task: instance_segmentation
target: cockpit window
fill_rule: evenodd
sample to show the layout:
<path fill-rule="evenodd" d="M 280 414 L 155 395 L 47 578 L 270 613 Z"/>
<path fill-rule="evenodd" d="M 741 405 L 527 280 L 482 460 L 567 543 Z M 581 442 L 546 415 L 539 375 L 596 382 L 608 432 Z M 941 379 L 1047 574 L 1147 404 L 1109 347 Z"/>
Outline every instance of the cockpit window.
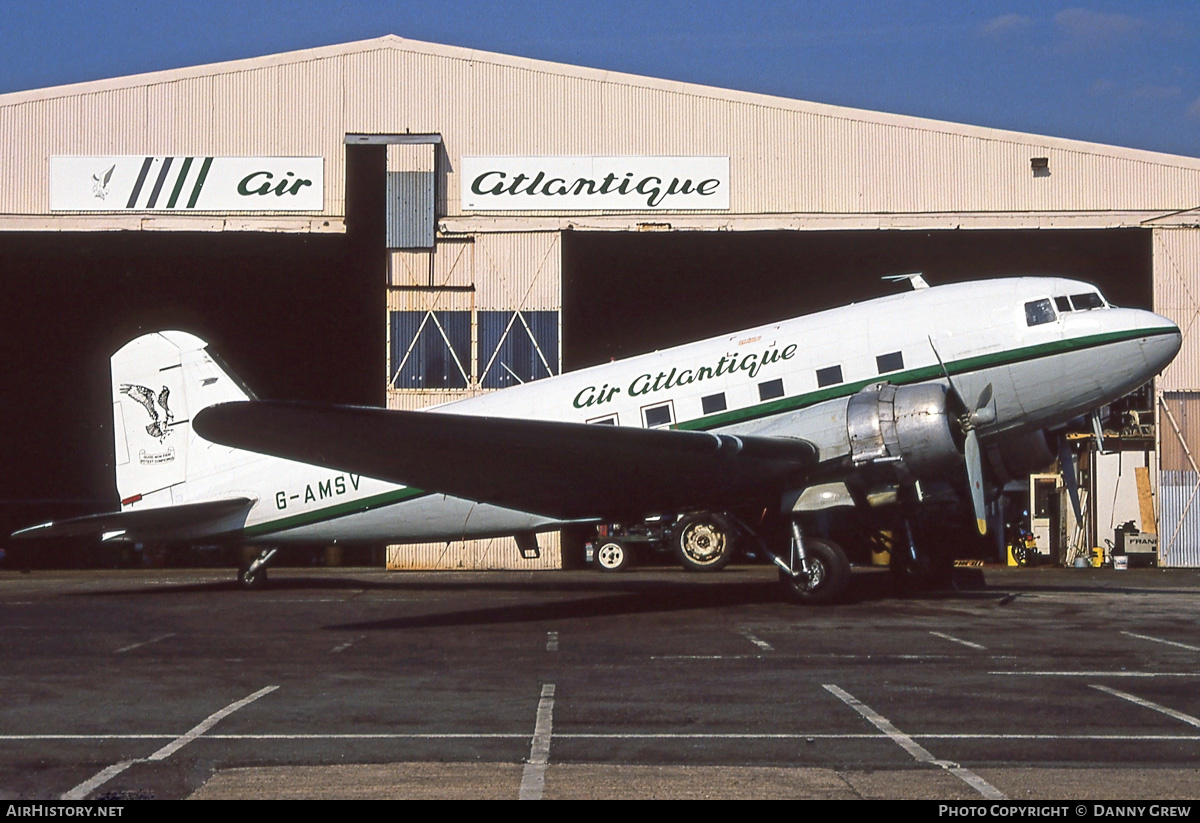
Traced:
<path fill-rule="evenodd" d="M 1059 313 L 1063 313 L 1070 312 L 1072 309 L 1069 298 L 1065 296 L 1054 297 L 1055 305 Z"/>
<path fill-rule="evenodd" d="M 1071 302 L 1076 310 L 1087 310 L 1101 308 L 1105 305 L 1099 293 L 1094 292 L 1071 295 Z"/>
<path fill-rule="evenodd" d="M 1049 298 L 1038 300 L 1025 303 L 1025 311 L 1028 326 L 1035 326 L 1056 321 L 1056 314 Z"/>

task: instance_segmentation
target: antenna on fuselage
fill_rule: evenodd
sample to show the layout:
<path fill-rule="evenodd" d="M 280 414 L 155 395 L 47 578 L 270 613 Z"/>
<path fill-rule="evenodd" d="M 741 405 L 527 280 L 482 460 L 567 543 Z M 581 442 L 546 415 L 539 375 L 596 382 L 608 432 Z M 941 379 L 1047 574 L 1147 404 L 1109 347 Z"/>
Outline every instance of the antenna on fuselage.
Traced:
<path fill-rule="evenodd" d="M 886 281 L 897 282 L 908 280 L 914 290 L 921 290 L 930 288 L 929 284 L 924 280 L 922 272 L 909 273 L 883 276 L 882 279 Z"/>

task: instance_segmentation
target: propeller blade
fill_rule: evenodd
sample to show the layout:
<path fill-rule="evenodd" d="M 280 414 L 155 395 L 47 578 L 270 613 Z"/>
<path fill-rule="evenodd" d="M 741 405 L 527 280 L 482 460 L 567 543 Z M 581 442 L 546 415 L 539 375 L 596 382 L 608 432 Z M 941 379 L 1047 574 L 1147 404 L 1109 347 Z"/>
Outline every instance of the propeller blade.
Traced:
<path fill-rule="evenodd" d="M 968 416 L 968 425 L 972 428 L 989 424 L 995 421 L 997 417 L 996 409 L 993 403 L 993 389 L 992 384 L 988 383 L 981 392 L 974 408 Z"/>
<path fill-rule="evenodd" d="M 972 428 L 967 431 L 964 444 L 964 454 L 973 510 L 975 515 L 977 528 L 980 535 L 987 535 L 987 524 L 984 497 L 983 480 L 983 469 L 977 431 Z"/>
<path fill-rule="evenodd" d="M 949 385 L 949 392 L 956 402 L 960 410 L 964 410 L 969 411 L 964 398 L 952 378 L 933 341 L 932 336 L 927 336 L 927 338 L 943 373 Z"/>
<path fill-rule="evenodd" d="M 1091 413 L 1091 422 L 1094 435 L 1096 439 L 1098 451 L 1103 454 L 1107 454 L 1104 447 L 1103 427 L 1100 415 L 1100 410 L 1098 409 Z"/>
<path fill-rule="evenodd" d="M 1082 523 L 1083 517 L 1080 501 L 1078 483 L 1074 465 L 1073 456 L 1065 433 L 1059 438 L 1059 459 L 1061 471 L 1066 485 L 1077 523 Z"/>

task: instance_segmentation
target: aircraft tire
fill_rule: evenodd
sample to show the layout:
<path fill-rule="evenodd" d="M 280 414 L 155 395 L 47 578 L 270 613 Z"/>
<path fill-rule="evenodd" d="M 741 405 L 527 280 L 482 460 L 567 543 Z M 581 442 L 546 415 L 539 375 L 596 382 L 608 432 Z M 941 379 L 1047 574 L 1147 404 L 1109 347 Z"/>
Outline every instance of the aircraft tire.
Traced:
<path fill-rule="evenodd" d="M 807 578 L 803 576 L 795 577 L 781 570 L 779 576 L 788 599 L 803 605 L 822 605 L 836 602 L 844 596 L 850 580 L 850 564 L 844 552 L 837 544 L 818 538 L 808 538 L 805 542 L 807 558 L 813 573 Z"/>
<path fill-rule="evenodd" d="M 725 567 L 732 560 L 734 549 L 734 532 L 727 520 L 718 514 L 703 512 L 685 516 L 672 530 L 672 542 L 677 558 L 686 571 L 715 572 Z"/>
<path fill-rule="evenodd" d="M 267 569 L 261 567 L 251 574 L 249 566 L 242 566 L 238 572 L 238 580 L 239 584 L 243 589 L 250 590 L 259 590 L 265 587 L 267 580 Z"/>
<path fill-rule="evenodd" d="M 631 554 L 628 547 L 624 543 L 614 540 L 609 540 L 600 545 L 596 550 L 594 556 L 595 565 L 601 572 L 612 573 L 623 571 L 631 565 Z"/>

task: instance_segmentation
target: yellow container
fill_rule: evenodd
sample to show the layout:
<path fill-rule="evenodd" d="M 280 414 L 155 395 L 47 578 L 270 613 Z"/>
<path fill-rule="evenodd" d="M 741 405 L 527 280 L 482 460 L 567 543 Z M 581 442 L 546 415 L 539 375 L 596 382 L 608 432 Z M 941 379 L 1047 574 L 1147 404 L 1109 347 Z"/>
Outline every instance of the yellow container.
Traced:
<path fill-rule="evenodd" d="M 1105 559 L 1105 551 L 1103 547 L 1093 547 L 1091 551 L 1091 565 L 1095 568 L 1099 568 L 1103 567 Z"/>

